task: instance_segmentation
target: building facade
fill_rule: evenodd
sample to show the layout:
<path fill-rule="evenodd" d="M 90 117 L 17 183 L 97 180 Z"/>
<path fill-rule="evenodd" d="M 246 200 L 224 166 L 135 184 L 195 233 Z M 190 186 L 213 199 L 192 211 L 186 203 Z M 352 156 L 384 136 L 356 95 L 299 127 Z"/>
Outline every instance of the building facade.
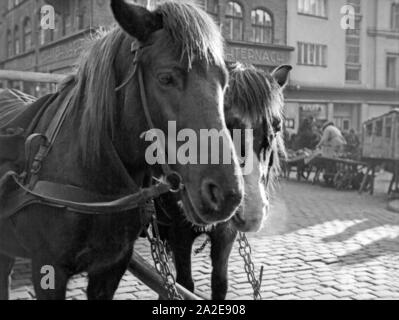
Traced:
<path fill-rule="evenodd" d="M 226 60 L 233 61 L 239 61 L 251 64 L 269 71 L 280 65 L 289 63 L 290 59 L 290 55 L 294 48 L 287 46 L 287 1 L 275 0 L 237 0 L 233 1 L 221 0 L 202 0 L 202 3 L 210 14 L 211 13 L 222 29 L 226 42 Z"/>
<path fill-rule="evenodd" d="M 114 23 L 108 0 L 8 0 L 1 2 L 0 7 L 1 18 L 0 39 L 0 68 L 13 70 L 34 71 L 50 73 L 72 73 L 85 42 L 93 31 L 101 27 L 108 27 Z M 213 17 L 220 26 L 226 38 L 226 59 L 232 61 L 239 60 L 269 70 L 281 64 L 288 63 L 290 59 L 290 52 L 294 49 L 287 46 L 287 6 L 286 1 L 276 0 L 229 1 L 225 0 L 197 0 Z M 41 15 L 41 8 L 48 3 L 55 8 L 55 30 L 44 30 L 40 27 Z M 33 87 L 26 83 L 8 83 L 12 86 L 33 94 L 43 94 L 47 87 L 37 86 Z M 148 0 L 131 0 L 142 5 L 148 5 Z M 150 0 L 151 4 L 158 0 Z"/>
<path fill-rule="evenodd" d="M 239 61 L 252 64 L 269 71 L 281 64 L 290 64 L 294 67 L 286 94 L 286 126 L 290 132 L 296 132 L 304 118 L 312 116 L 319 121 L 332 120 L 344 131 L 353 128 L 359 132 L 364 121 L 398 107 L 399 69 L 399 0 L 233 0 L 197 0 L 218 23 L 226 39 L 226 60 Z M 72 73 L 86 41 L 92 32 L 100 27 L 110 27 L 114 22 L 108 0 L 7 0 L 0 3 L 0 68 L 15 70 L 34 71 L 53 73 Z M 55 9 L 55 25 L 53 30 L 44 30 L 40 27 L 41 7 L 50 3 Z M 349 3 L 355 11 L 355 29 L 345 30 L 341 24 L 343 7 Z M 6 84 L 33 94 L 40 95 L 51 89 L 46 85 L 23 83 Z M 148 5 L 148 0 L 130 0 L 142 5 Z M 159 0 L 150 0 L 151 4 Z"/>
<path fill-rule="evenodd" d="M 395 0 L 289 0 L 287 25 L 288 35 L 287 43 L 296 49 L 291 56 L 291 63 L 294 67 L 287 93 L 286 124 L 289 130 L 296 132 L 304 119 L 311 116 L 321 123 L 326 120 L 331 120 L 343 131 L 355 130 L 359 133 L 365 120 L 381 115 L 399 105 L 399 1 Z M 341 24 L 344 15 L 350 13 L 344 6 L 349 5 L 354 9 L 354 29 L 345 29 Z"/>
<path fill-rule="evenodd" d="M 31 71 L 66 74 L 71 73 L 83 47 L 83 42 L 88 39 L 90 33 L 105 22 L 110 23 L 102 12 L 108 1 L 76 0 L 63 1 L 57 0 L 8 0 L 1 3 L 1 7 L 0 51 L 0 68 L 14 70 Z M 40 95 L 51 89 L 46 85 L 15 82 L 6 84 L 7 86 L 17 88 L 32 94 Z M 46 29 L 41 28 L 41 21 L 43 17 L 41 10 L 44 6 L 51 4 L 55 10 L 54 28 Z"/>

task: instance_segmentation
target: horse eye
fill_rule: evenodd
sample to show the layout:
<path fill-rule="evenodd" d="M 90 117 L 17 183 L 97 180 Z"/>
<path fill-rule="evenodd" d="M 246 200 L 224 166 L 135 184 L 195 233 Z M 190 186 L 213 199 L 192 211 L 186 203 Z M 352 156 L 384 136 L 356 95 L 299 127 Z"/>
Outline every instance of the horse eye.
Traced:
<path fill-rule="evenodd" d="M 163 73 L 158 76 L 158 80 L 161 84 L 166 86 L 170 86 L 174 84 L 174 80 L 172 75 L 168 73 Z"/>

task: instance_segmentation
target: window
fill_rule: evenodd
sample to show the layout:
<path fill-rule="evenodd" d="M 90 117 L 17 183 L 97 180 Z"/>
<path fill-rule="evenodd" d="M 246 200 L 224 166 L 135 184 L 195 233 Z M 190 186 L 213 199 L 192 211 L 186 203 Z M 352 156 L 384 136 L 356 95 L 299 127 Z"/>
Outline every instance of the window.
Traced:
<path fill-rule="evenodd" d="M 361 17 L 356 15 L 355 18 L 355 22 L 354 29 L 350 29 L 350 28 L 346 30 L 346 34 L 349 35 L 353 35 L 360 36 L 361 26 Z"/>
<path fill-rule="evenodd" d="M 227 3 L 226 12 L 226 38 L 232 40 L 243 40 L 243 11 L 241 5 L 240 5 L 236 2 L 229 2 Z"/>
<path fill-rule="evenodd" d="M 46 41 L 46 30 L 45 30 L 41 27 L 41 23 L 42 15 L 39 11 L 38 16 L 38 23 L 37 27 L 38 29 L 39 45 L 44 45 Z"/>
<path fill-rule="evenodd" d="M 373 135 L 373 123 L 370 123 L 366 125 L 366 135 L 370 137 L 371 136 Z"/>
<path fill-rule="evenodd" d="M 360 38 L 354 37 L 347 37 L 346 40 L 346 62 L 349 63 L 360 63 Z"/>
<path fill-rule="evenodd" d="M 206 0 L 205 3 L 205 10 L 213 17 L 215 21 L 219 21 L 219 1 L 217 0 Z"/>
<path fill-rule="evenodd" d="M 295 129 L 295 119 L 290 118 L 286 118 L 288 119 L 285 119 L 284 124 L 285 122 L 285 128 L 290 129 Z"/>
<path fill-rule="evenodd" d="M 79 0 L 77 10 L 77 29 L 80 30 L 84 29 L 86 27 L 86 23 L 85 19 L 86 15 L 86 8 L 85 1 L 83 0 Z"/>
<path fill-rule="evenodd" d="M 71 15 L 68 13 L 64 14 L 63 17 L 62 21 L 63 21 L 62 35 L 65 36 L 71 33 L 72 26 L 72 22 Z"/>
<path fill-rule="evenodd" d="M 392 4 L 391 13 L 391 29 L 397 31 L 399 31 L 399 3 L 394 3 Z"/>
<path fill-rule="evenodd" d="M 298 13 L 322 17 L 326 17 L 327 16 L 326 11 L 326 0 L 298 0 Z"/>
<path fill-rule="evenodd" d="M 382 137 L 383 133 L 383 120 L 381 119 L 376 122 L 376 128 L 375 135 L 378 137 Z"/>
<path fill-rule="evenodd" d="M 303 65 L 316 66 L 320 66 L 327 67 L 327 46 L 325 45 L 306 43 L 298 42 L 298 64 Z"/>
<path fill-rule="evenodd" d="M 40 45 L 44 45 L 46 42 L 46 30 L 42 29 L 40 29 L 39 34 L 39 41 Z"/>
<path fill-rule="evenodd" d="M 335 117 L 334 118 L 334 123 L 338 129 L 339 128 L 342 131 L 349 131 L 350 129 L 351 119 L 347 117 L 343 117 L 337 116 Z"/>
<path fill-rule="evenodd" d="M 53 40 L 56 40 L 62 37 L 62 29 L 61 25 L 62 17 L 61 18 L 60 14 L 56 13 L 54 24 L 55 24 L 55 28 L 56 29 L 52 30 L 53 34 Z"/>
<path fill-rule="evenodd" d="M 348 0 L 347 3 L 352 6 L 354 7 L 355 11 L 355 15 L 360 15 L 361 9 L 361 1 L 363 0 Z"/>
<path fill-rule="evenodd" d="M 360 66 L 351 66 L 347 65 L 345 75 L 347 83 L 348 82 L 359 82 L 360 80 L 361 70 Z"/>
<path fill-rule="evenodd" d="M 385 121 L 385 137 L 387 138 L 391 138 L 392 134 L 392 118 L 386 118 Z"/>
<path fill-rule="evenodd" d="M 13 41 L 12 32 L 11 30 L 7 30 L 7 56 L 10 57 L 13 55 Z"/>
<path fill-rule="evenodd" d="M 272 19 L 270 15 L 267 11 L 261 9 L 257 9 L 252 11 L 251 15 L 252 27 L 252 36 L 251 41 L 258 43 L 273 43 L 273 23 Z"/>
<path fill-rule="evenodd" d="M 361 18 L 362 20 L 361 13 L 361 5 L 360 1 L 362 0 L 348 0 L 347 3 L 347 4 L 352 6 L 355 10 L 355 28 L 353 29 L 347 29 L 346 31 L 347 35 L 360 35 L 361 23 Z"/>
<path fill-rule="evenodd" d="M 21 44 L 20 40 L 19 27 L 17 26 L 15 26 L 14 33 L 14 39 L 15 37 L 14 46 L 14 51 L 15 55 L 17 55 L 21 53 Z"/>
<path fill-rule="evenodd" d="M 346 29 L 346 65 L 345 80 L 348 82 L 361 82 L 361 64 L 360 53 L 361 55 L 360 46 L 361 18 L 360 14 L 361 12 L 361 5 L 360 0 L 348 0 L 348 4 L 353 6 L 355 10 L 355 29 Z"/>
<path fill-rule="evenodd" d="M 23 39 L 24 51 L 29 51 L 32 47 L 32 29 L 31 20 L 28 18 L 27 17 L 24 21 L 23 26 Z"/>
<path fill-rule="evenodd" d="M 387 58 L 386 73 L 386 86 L 389 88 L 398 88 L 399 86 L 399 64 L 398 62 L 399 56 L 388 56 Z"/>
<path fill-rule="evenodd" d="M 6 7 L 8 11 L 10 11 L 22 3 L 27 1 L 29 0 L 9 0 L 7 1 L 7 5 Z"/>

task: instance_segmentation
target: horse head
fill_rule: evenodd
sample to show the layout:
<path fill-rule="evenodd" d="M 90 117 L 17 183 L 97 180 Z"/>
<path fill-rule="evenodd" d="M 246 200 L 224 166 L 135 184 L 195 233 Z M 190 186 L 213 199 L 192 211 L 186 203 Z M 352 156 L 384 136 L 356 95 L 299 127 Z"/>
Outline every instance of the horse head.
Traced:
<path fill-rule="evenodd" d="M 281 132 L 282 126 L 283 90 L 287 83 L 289 73 L 292 68 L 288 66 L 282 66 L 278 68 L 270 75 L 252 66 L 245 66 L 241 64 L 233 64 L 230 69 L 230 79 L 229 88 L 226 94 L 225 107 L 227 125 L 234 136 L 234 129 L 240 129 L 241 134 L 250 129 L 252 133 L 249 137 L 242 134 L 241 145 L 236 147 L 242 153 L 245 149 L 245 154 L 238 155 L 243 157 L 242 167 L 244 171 L 245 191 L 244 201 L 232 220 L 234 225 L 239 231 L 246 232 L 258 231 L 262 226 L 269 209 L 268 195 L 279 167 L 279 157 L 285 153 L 283 138 Z"/>
<path fill-rule="evenodd" d="M 224 94 L 228 81 L 228 73 L 223 57 L 223 42 L 219 29 L 209 16 L 194 4 L 184 1 L 169 1 L 160 5 L 152 11 L 120 0 L 112 0 L 111 5 L 115 17 L 124 32 L 116 31 L 116 37 L 119 37 L 119 48 L 114 60 L 115 72 L 115 85 L 123 84 L 116 98 L 122 110 L 119 116 L 119 133 L 116 127 L 114 136 L 120 136 L 118 150 L 127 166 L 139 168 L 138 163 L 143 167 L 149 167 L 154 174 L 162 177 L 162 167 L 158 163 L 150 165 L 144 156 L 148 148 L 148 142 L 140 138 L 141 134 L 156 128 L 157 132 L 168 133 L 169 124 L 173 121 L 177 133 L 185 130 L 200 138 L 202 130 L 213 130 L 223 136 L 223 146 L 231 155 L 231 161 L 225 164 L 222 151 L 216 164 L 212 163 L 210 148 L 206 149 L 207 154 L 198 155 L 196 160 L 189 163 L 181 163 L 179 159 L 170 161 L 171 153 L 166 160 L 170 169 L 180 175 L 184 184 L 184 192 L 180 192 L 188 220 L 197 225 L 208 225 L 231 218 L 242 201 L 243 193 L 243 180 L 234 148 L 224 120 L 223 107 Z M 174 140 L 168 138 L 164 145 L 169 150 L 174 142 L 176 151 L 184 144 L 185 138 Z M 144 121 L 146 108 L 151 118 L 154 128 Z M 140 72 L 142 72 L 142 89 L 140 85 Z M 143 94 L 147 102 L 143 105 Z M 200 158 L 208 161 L 200 163 Z"/>

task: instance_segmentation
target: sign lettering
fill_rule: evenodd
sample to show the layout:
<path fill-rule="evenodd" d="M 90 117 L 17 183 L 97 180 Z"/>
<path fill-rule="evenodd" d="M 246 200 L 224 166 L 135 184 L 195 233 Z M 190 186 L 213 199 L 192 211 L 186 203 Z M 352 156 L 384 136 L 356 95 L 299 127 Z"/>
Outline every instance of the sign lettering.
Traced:
<path fill-rule="evenodd" d="M 262 48 L 255 48 L 239 47 L 229 46 L 226 49 L 226 59 L 230 61 L 239 61 L 253 64 L 262 65 L 272 65 L 270 66 L 280 65 L 288 62 L 289 58 L 287 53 L 283 51 L 279 51 L 274 49 Z"/>

